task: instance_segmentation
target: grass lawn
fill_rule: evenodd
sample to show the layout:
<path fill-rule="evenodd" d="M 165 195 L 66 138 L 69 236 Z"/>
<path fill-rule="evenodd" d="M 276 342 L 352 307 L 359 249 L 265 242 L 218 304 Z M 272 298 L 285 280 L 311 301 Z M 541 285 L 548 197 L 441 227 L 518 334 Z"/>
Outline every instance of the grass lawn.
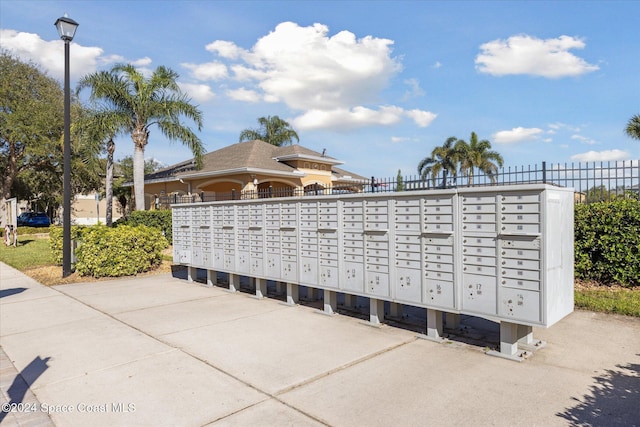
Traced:
<path fill-rule="evenodd" d="M 55 264 L 50 248 L 48 235 L 40 236 L 25 235 L 19 236 L 17 247 L 8 247 L 0 242 L 0 261 L 5 263 L 21 271 L 30 277 L 47 286 L 72 283 L 111 280 L 114 278 L 102 278 L 98 279 L 74 273 L 62 279 L 62 267 Z M 157 269 L 147 272 L 138 274 L 140 276 L 171 272 L 172 257 L 167 254 L 163 254 L 163 260 L 161 265 Z"/>
<path fill-rule="evenodd" d="M 8 247 L 0 243 L 0 261 L 1 261 L 21 271 L 26 270 L 30 268 L 47 265 L 52 265 L 54 261 L 50 250 L 48 238 L 42 238 L 29 235 L 19 236 L 17 247 Z"/>
<path fill-rule="evenodd" d="M 19 236 L 19 243 L 17 248 L 6 246 L 0 243 L 0 261 L 8 264 L 40 282 L 46 285 L 80 282 L 96 281 L 97 279 L 79 276 L 75 273 L 66 278 L 62 279 L 62 267 L 54 264 L 49 245 L 49 237 L 39 237 L 28 235 Z M 618 286 L 607 287 L 592 283 L 586 283 L 576 282 L 575 291 L 575 307 L 587 310 L 640 317 L 640 288 L 631 289 Z M 158 269 L 144 274 L 157 274 L 171 271 L 172 258 L 169 254 L 171 250 L 166 250 L 163 254 L 163 263 Z M 99 280 L 110 280 L 108 278 Z"/>
<path fill-rule="evenodd" d="M 626 288 L 619 286 L 615 286 L 609 287 L 590 284 L 586 286 L 577 282 L 575 289 L 575 307 L 593 311 L 626 315 L 631 316 L 640 317 L 640 288 Z"/>

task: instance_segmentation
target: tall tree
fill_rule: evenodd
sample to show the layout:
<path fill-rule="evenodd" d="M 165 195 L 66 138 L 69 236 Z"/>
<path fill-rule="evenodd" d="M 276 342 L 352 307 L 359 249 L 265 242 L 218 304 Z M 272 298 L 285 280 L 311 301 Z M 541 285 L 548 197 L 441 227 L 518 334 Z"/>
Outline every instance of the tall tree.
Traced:
<path fill-rule="evenodd" d="M 120 206 L 120 211 L 123 216 L 127 216 L 131 211 L 129 203 L 131 194 L 129 187 L 125 187 L 124 184 L 133 181 L 133 156 L 126 156 L 116 162 L 119 172 L 119 177 L 115 179 L 113 188 L 114 194 Z M 161 168 L 163 166 L 154 159 L 145 159 L 144 172 L 145 175 L 150 174 Z"/>
<path fill-rule="evenodd" d="M 106 151 L 105 195 L 106 207 L 106 225 L 111 227 L 113 215 L 113 175 L 114 163 L 113 158 L 115 150 L 115 145 L 114 138 L 119 134 L 126 131 L 129 118 L 121 113 L 97 106 L 92 109 L 85 110 L 85 114 L 80 117 L 72 126 L 72 130 L 77 139 L 85 148 L 90 155 L 86 162 L 96 159 L 102 151 Z"/>
<path fill-rule="evenodd" d="M 458 140 L 455 145 L 455 149 L 460 163 L 460 172 L 468 178 L 468 185 L 472 187 L 474 178 L 474 170 L 478 169 L 489 177 L 492 183 L 495 183 L 499 166 L 502 167 L 504 162 L 502 156 L 497 152 L 491 150 L 491 143 L 487 140 L 479 140 L 475 132 L 472 132 L 469 143 L 463 140 Z"/>
<path fill-rule="evenodd" d="M 261 140 L 270 144 L 277 146 L 291 145 L 294 139 L 299 143 L 299 138 L 297 133 L 290 125 L 287 121 L 280 119 L 277 115 L 275 116 L 260 117 L 258 120 L 260 126 L 256 129 L 246 129 L 241 132 L 239 138 L 239 142 L 255 140 Z"/>
<path fill-rule="evenodd" d="M 455 144 L 459 140 L 454 136 L 447 139 L 443 145 L 433 149 L 430 156 L 421 160 L 418 165 L 418 172 L 424 181 L 430 176 L 434 185 L 440 173 L 442 172 L 442 187 L 446 187 L 448 174 L 452 174 L 454 183 L 457 177 L 458 153 L 455 148 Z"/>
<path fill-rule="evenodd" d="M 396 181 L 396 191 L 404 191 L 404 186 L 402 174 L 400 169 L 399 169 L 397 174 Z"/>
<path fill-rule="evenodd" d="M 636 114 L 630 119 L 629 120 L 627 125 L 625 129 L 626 134 L 630 137 L 634 139 L 640 140 L 640 114 Z"/>
<path fill-rule="evenodd" d="M 202 113 L 181 90 L 176 81 L 179 75 L 171 69 L 162 66 L 158 67 L 148 79 L 132 65 L 128 64 L 113 66 L 112 70 L 93 73 L 82 78 L 79 83 L 79 91 L 88 87 L 91 91 L 90 99 L 100 100 L 114 112 L 128 116 L 129 120 L 125 131 L 131 135 L 134 145 L 133 167 L 134 171 L 133 178 L 136 210 L 145 210 L 144 185 L 144 150 L 149 141 L 150 130 L 155 124 L 162 134 L 171 141 L 180 141 L 191 149 L 198 169 L 202 166 L 203 146 L 202 142 L 192 130 L 181 122 L 180 118 L 185 117 L 195 122 L 199 131 L 202 127 Z"/>
<path fill-rule="evenodd" d="M 0 221 L 4 224 L 6 220 L 5 200 L 11 197 L 16 178 L 25 172 L 50 170 L 55 167 L 60 159 L 61 149 L 60 140 L 64 126 L 63 115 L 63 92 L 58 82 L 49 77 L 34 64 L 23 62 L 8 52 L 2 51 L 0 55 L 0 176 L 1 184 Z"/>

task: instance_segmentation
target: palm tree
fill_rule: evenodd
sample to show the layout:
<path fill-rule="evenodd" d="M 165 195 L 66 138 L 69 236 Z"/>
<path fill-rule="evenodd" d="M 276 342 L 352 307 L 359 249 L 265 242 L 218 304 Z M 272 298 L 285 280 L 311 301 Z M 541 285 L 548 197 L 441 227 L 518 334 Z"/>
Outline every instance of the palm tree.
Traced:
<path fill-rule="evenodd" d="M 497 151 L 491 151 L 491 143 L 487 140 L 478 140 L 476 133 L 472 131 L 469 144 L 463 140 L 458 140 L 455 145 L 455 149 L 457 153 L 460 164 L 460 171 L 464 176 L 468 177 L 468 186 L 472 186 L 474 177 L 474 169 L 478 169 L 489 177 L 492 183 L 495 183 L 498 167 L 502 167 L 504 162 L 502 157 Z"/>
<path fill-rule="evenodd" d="M 453 175 L 453 182 L 455 183 L 457 176 L 458 153 L 455 149 L 455 143 L 459 140 L 454 136 L 448 138 L 442 146 L 434 148 L 430 156 L 421 160 L 418 166 L 418 172 L 422 180 L 426 180 L 430 174 L 434 186 L 439 173 L 442 172 L 443 176 L 442 183 L 442 187 L 446 187 L 448 174 Z"/>
<path fill-rule="evenodd" d="M 629 120 L 626 128 L 625 131 L 628 136 L 634 139 L 640 140 L 640 114 L 636 114 Z"/>
<path fill-rule="evenodd" d="M 258 129 L 245 129 L 240 133 L 239 142 L 255 140 L 261 140 L 270 144 L 277 146 L 291 145 L 294 138 L 299 143 L 299 138 L 297 133 L 290 125 L 287 121 L 280 119 L 277 115 L 275 116 L 260 117 L 258 121 L 260 125 Z"/>
<path fill-rule="evenodd" d="M 96 158 L 101 151 L 105 148 L 107 153 L 105 187 L 106 209 L 106 226 L 112 226 L 113 208 L 112 204 L 113 194 L 113 170 L 114 166 L 113 157 L 115 150 L 115 145 L 114 138 L 119 134 L 125 131 L 129 120 L 128 116 L 107 109 L 96 108 L 88 110 L 76 121 L 72 127 L 78 141 L 84 147 Z"/>
<path fill-rule="evenodd" d="M 121 64 L 113 67 L 111 71 L 96 72 L 82 78 L 79 83 L 79 90 L 89 87 L 91 91 L 90 100 L 100 100 L 116 114 L 128 116 L 125 133 L 130 133 L 134 144 L 134 174 L 133 179 L 136 210 L 145 210 L 144 187 L 144 151 L 149 139 L 150 130 L 153 125 L 157 125 L 161 133 L 171 141 L 177 140 L 188 146 L 193 153 L 197 169 L 202 166 L 203 146 L 201 141 L 192 130 L 179 120 L 183 116 L 196 122 L 199 131 L 202 127 L 202 113 L 180 89 L 176 81 L 180 75 L 168 68 L 159 65 L 149 78 L 145 78 L 132 64 Z"/>

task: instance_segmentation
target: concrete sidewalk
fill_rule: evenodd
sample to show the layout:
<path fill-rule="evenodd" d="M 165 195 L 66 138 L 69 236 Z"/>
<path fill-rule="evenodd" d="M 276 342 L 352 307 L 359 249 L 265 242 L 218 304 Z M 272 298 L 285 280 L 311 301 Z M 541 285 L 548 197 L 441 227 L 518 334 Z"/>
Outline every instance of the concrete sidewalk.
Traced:
<path fill-rule="evenodd" d="M 471 345 L 455 339 L 443 344 L 418 339 L 412 330 L 384 325 L 379 328 L 369 327 L 361 319 L 345 315 L 325 316 L 312 306 L 285 306 L 276 298 L 257 299 L 246 293 L 234 293 L 167 275 L 45 287 L 0 262 L 0 344 L 8 359 L 0 360 L 2 403 L 12 400 L 22 412 L 10 412 L 3 420 L 8 425 L 107 426 L 229 426 L 335 425 L 340 426 L 437 425 L 640 425 L 640 319 L 577 311 L 549 329 L 535 329 L 536 337 L 547 341 L 548 345 L 521 364 L 485 355 L 483 345 Z M 31 388 L 20 387 L 22 380 Z"/>

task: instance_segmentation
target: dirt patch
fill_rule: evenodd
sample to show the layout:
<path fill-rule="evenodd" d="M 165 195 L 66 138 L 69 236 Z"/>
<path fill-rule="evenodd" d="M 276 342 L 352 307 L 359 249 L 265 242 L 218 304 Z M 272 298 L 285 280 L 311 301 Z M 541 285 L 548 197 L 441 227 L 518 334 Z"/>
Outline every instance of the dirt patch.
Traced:
<path fill-rule="evenodd" d="M 49 286 L 63 284 L 106 281 L 112 280 L 120 278 L 105 277 L 107 278 L 96 278 L 88 276 L 81 276 L 77 273 L 73 273 L 69 276 L 65 278 L 62 278 L 62 266 L 42 266 L 40 267 L 36 267 L 25 270 L 23 273 L 44 285 Z M 136 275 L 136 277 L 145 277 L 151 275 L 163 274 L 172 272 L 172 267 L 174 267 L 170 261 L 163 261 L 156 269 Z"/>
<path fill-rule="evenodd" d="M 587 281 L 576 279 L 574 283 L 574 288 L 579 291 L 596 290 L 608 290 L 613 292 L 618 291 L 627 291 L 640 292 L 640 287 L 625 287 L 621 285 L 616 284 L 606 285 L 599 283 L 595 281 Z"/>

